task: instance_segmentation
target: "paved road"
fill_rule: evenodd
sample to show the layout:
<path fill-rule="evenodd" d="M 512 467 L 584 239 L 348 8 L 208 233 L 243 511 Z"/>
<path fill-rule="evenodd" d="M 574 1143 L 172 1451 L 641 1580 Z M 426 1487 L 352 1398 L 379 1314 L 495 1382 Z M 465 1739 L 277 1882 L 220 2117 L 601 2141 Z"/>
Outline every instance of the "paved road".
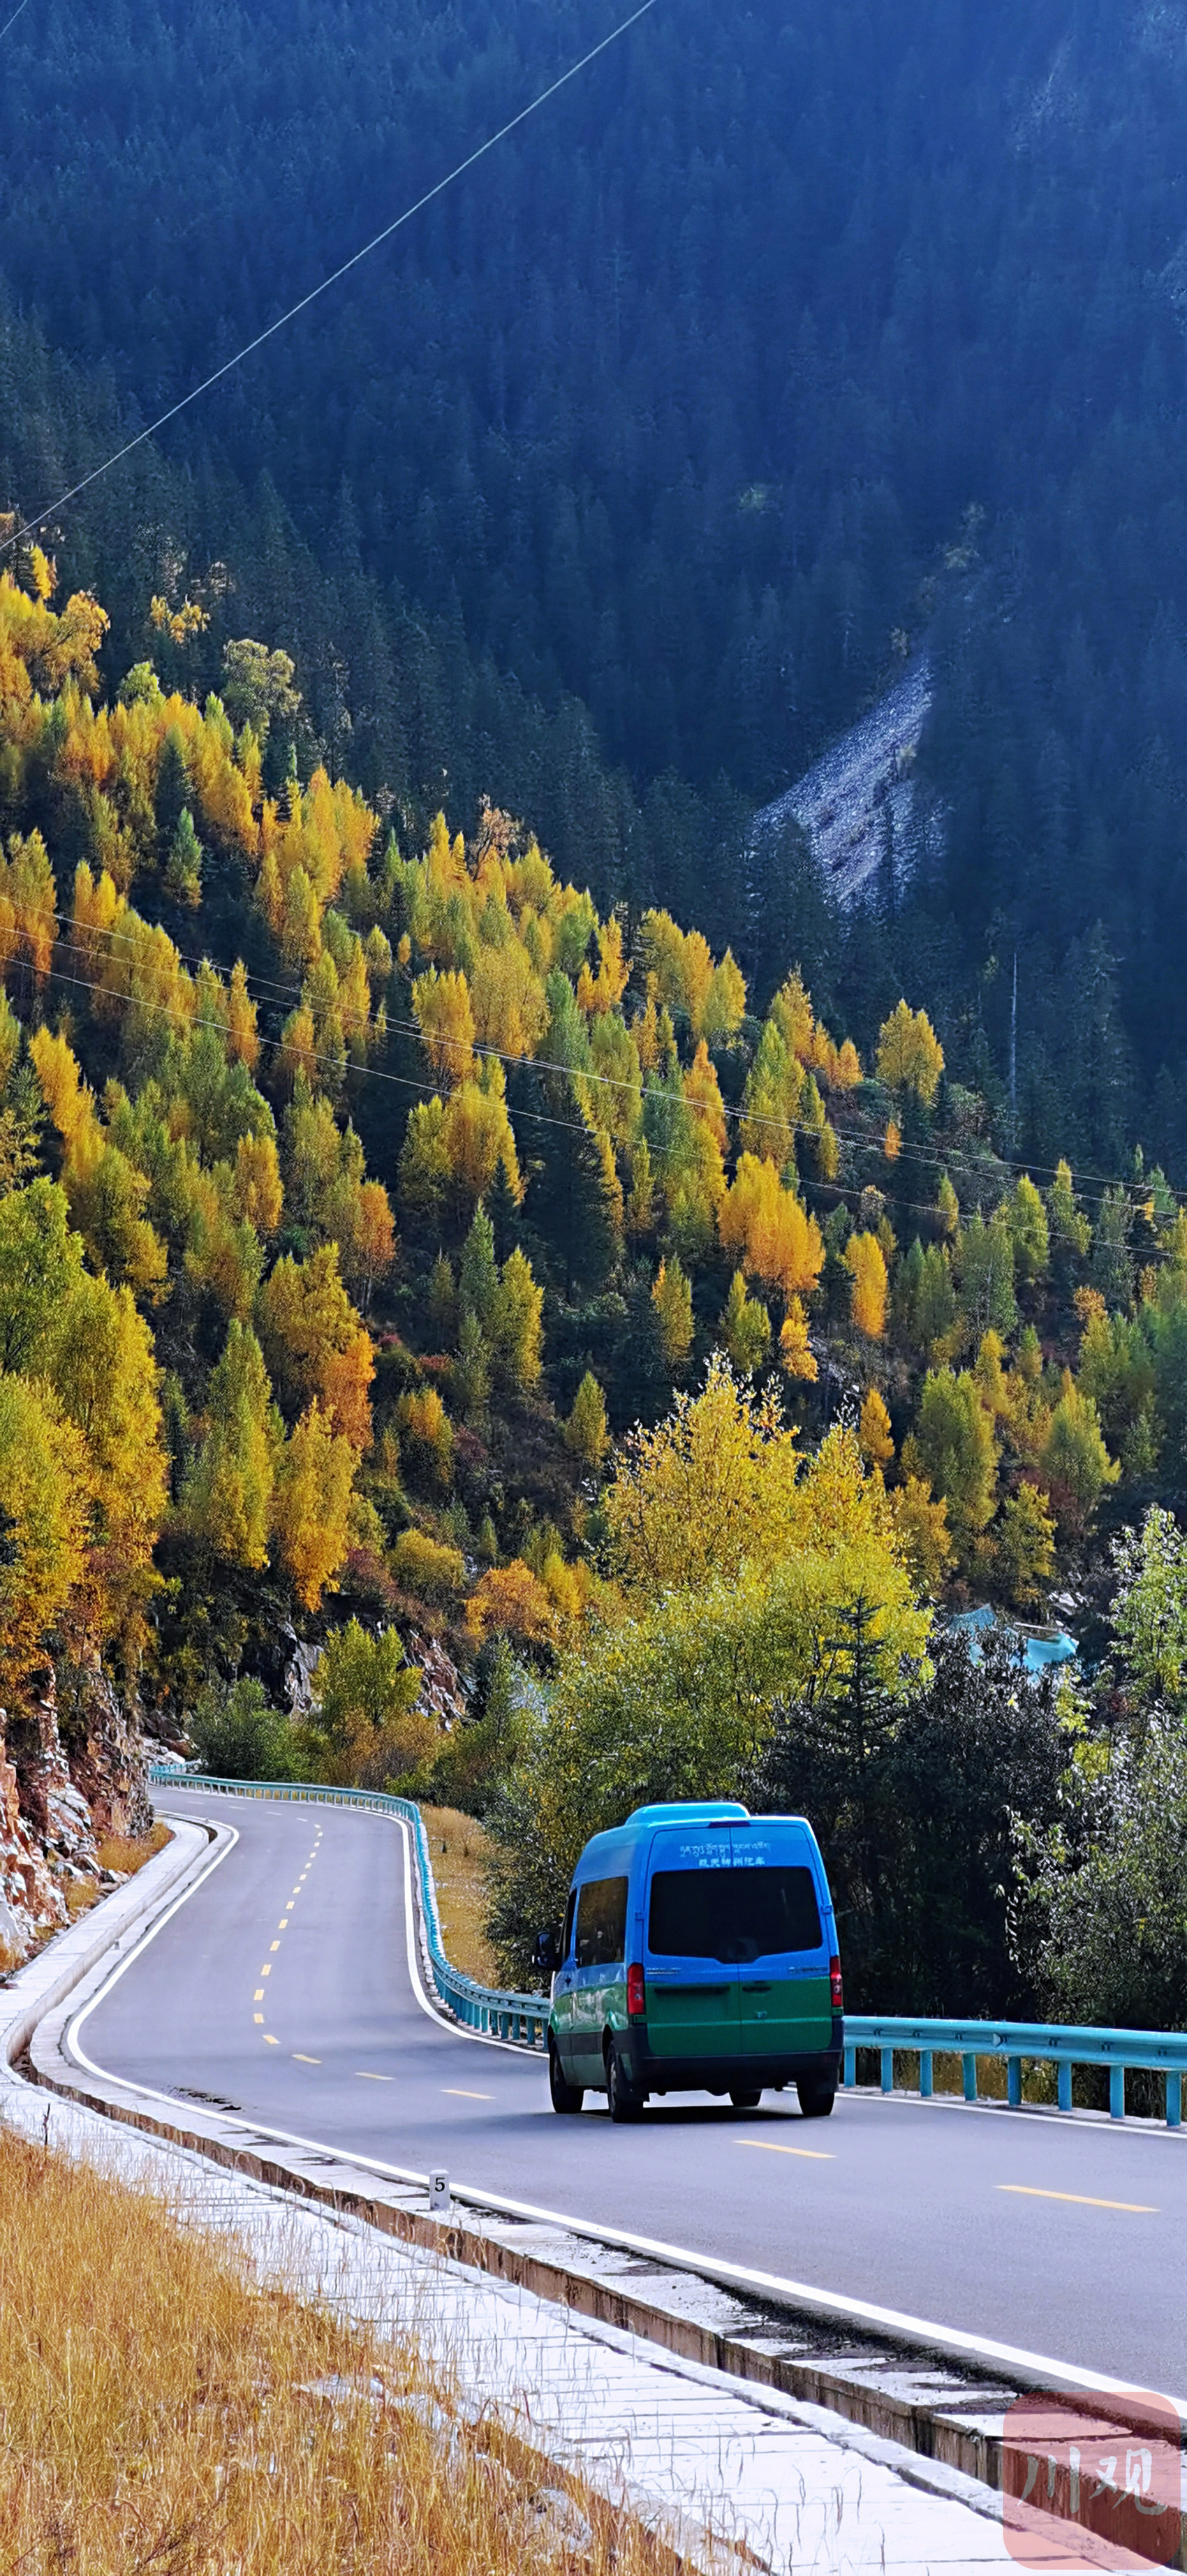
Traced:
<path fill-rule="evenodd" d="M 237 1825 L 240 1842 L 146 1949 L 85 2024 L 86 2054 L 109 2071 L 191 2099 L 212 2098 L 264 2124 L 423 2172 L 438 2162 L 464 2183 L 856 2297 L 1177 2395 L 1187 2390 L 1187 2328 L 1183 2252 L 1187 2222 L 1187 2133 L 1099 2126 L 898 2099 L 842 2096 L 829 2123 L 802 2123 L 792 2097 L 766 2095 L 758 2113 L 740 2114 L 707 2098 L 651 2105 L 639 2127 L 612 2128 L 599 2096 L 573 2121 L 553 2115 L 540 2062 L 455 2034 L 429 2018 L 413 1994 L 407 1963 L 403 1837 L 388 1819 L 326 1808 L 202 1799 L 197 1792 L 168 1803 Z"/>

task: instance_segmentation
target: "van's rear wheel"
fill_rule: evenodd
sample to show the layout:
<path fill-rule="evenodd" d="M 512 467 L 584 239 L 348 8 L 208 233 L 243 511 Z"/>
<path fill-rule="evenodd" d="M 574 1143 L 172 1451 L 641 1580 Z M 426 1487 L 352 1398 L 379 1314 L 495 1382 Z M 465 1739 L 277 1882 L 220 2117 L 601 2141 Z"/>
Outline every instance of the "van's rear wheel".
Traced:
<path fill-rule="evenodd" d="M 606 2060 L 607 2094 L 611 2121 L 616 2124 L 635 2122 L 641 2117 L 643 2102 L 641 2095 L 630 2086 L 618 2052 L 612 2046 L 607 2049 Z"/>
<path fill-rule="evenodd" d="M 805 2079 L 796 2083 L 801 2115 L 806 2118 L 819 2118 L 829 2116 L 833 2110 L 835 2098 L 835 2088 L 823 2080 Z"/>
<path fill-rule="evenodd" d="M 740 2111 L 751 2111 L 759 2105 L 761 2098 L 761 2088 L 747 2089 L 739 2089 L 731 2088 L 729 2097 L 734 2108 Z"/>
<path fill-rule="evenodd" d="M 567 2082 L 564 2076 L 555 2043 L 550 2039 L 548 2050 L 549 2085 L 552 2108 L 559 2113 L 576 2113 L 581 2111 L 584 2098 L 584 2090 Z"/>

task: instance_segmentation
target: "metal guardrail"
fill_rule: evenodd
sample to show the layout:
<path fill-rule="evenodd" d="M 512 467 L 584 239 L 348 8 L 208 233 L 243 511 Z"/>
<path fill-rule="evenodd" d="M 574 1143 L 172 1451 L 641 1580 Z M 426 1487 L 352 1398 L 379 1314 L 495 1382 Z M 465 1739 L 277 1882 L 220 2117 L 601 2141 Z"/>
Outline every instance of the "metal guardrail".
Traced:
<path fill-rule="evenodd" d="M 918 2056 L 920 2095 L 932 2096 L 934 2055 L 953 2054 L 962 2058 L 964 2099 L 978 2100 L 978 2059 L 1006 2057 L 1008 2103 L 1021 2107 L 1023 2061 L 1056 2064 L 1058 2109 L 1072 2111 L 1072 2070 L 1077 2064 L 1109 2068 L 1111 2117 L 1124 2118 L 1126 2070 L 1164 2073 L 1167 2125 L 1178 2128 L 1182 2121 L 1182 2082 L 1187 2070 L 1187 2034 L 1070 2026 L 845 2014 L 843 2084 L 855 2086 L 858 2049 L 879 2053 L 881 2090 L 893 2092 L 895 2053 Z M 489 1989 L 455 1969 L 444 1954 L 428 1842 L 421 1811 L 413 1801 L 379 1792 L 293 1783 L 228 1780 L 161 1765 L 149 1769 L 153 1785 L 187 1785 L 211 1794 L 355 1807 L 397 1815 L 411 1826 L 428 1961 L 439 2000 L 465 2026 L 540 2053 L 547 2047 L 548 1998 Z"/>
<path fill-rule="evenodd" d="M 172 1765 L 153 1765 L 147 1775 L 152 1786 L 194 1787 L 204 1793 L 357 1808 L 396 1815 L 411 1827 L 427 1955 L 438 1998 L 459 2022 L 474 2030 L 538 2052 L 546 2050 L 549 1998 L 487 1988 L 454 1968 L 444 1954 L 428 1842 L 421 1811 L 415 1802 L 384 1793 L 297 1783 L 232 1780 L 191 1772 Z"/>
<path fill-rule="evenodd" d="M 925 2018 L 844 2015 L 844 2084 L 856 2083 L 856 2051 L 865 2049 L 879 2052 L 882 2092 L 893 2091 L 895 2052 L 918 2054 L 920 2095 L 933 2094 L 933 2056 L 940 2052 L 962 2057 L 964 2098 L 978 2100 L 977 2064 L 984 2056 L 1007 2059 L 1007 2100 L 1013 2106 L 1021 2106 L 1023 2061 L 1053 2063 L 1057 2069 L 1057 2101 L 1060 2111 L 1072 2110 L 1072 2071 L 1075 2066 L 1103 2066 L 1109 2068 L 1111 2117 L 1125 2117 L 1125 2081 L 1127 2069 L 1165 2074 L 1166 2124 L 1177 2129 L 1182 2123 L 1182 2081 L 1187 2069 L 1187 2034 L 1011 2022 L 970 2022 Z"/>

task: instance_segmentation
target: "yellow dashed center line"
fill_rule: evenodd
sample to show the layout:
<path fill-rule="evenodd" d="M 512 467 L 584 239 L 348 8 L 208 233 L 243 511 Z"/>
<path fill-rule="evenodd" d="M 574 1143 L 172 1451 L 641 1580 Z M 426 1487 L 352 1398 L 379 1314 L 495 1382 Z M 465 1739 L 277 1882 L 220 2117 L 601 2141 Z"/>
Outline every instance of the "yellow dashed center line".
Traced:
<path fill-rule="evenodd" d="M 832 2161 L 836 2159 L 831 2153 L 804 2149 L 771 2141 L 739 2139 L 734 2142 L 743 2147 L 757 2149 L 761 2151 L 780 2153 L 814 2161 Z"/>
<path fill-rule="evenodd" d="M 469 2091 L 464 2088 L 448 2088 L 442 2088 L 444 2093 L 454 2098 L 464 2098 L 482 2101 L 489 2101 L 496 2098 L 487 2094 Z"/>
<path fill-rule="evenodd" d="M 274 1953 L 279 1949 L 279 1940 L 273 1942 L 270 1946 L 271 1951 Z"/>
<path fill-rule="evenodd" d="M 293 2054 L 296 2062 L 306 2063 L 312 2065 L 319 2065 L 322 2061 L 318 2058 L 313 2057 L 300 2052 L 294 2052 Z"/>
<path fill-rule="evenodd" d="M 257 2025 L 262 2026 L 265 2017 L 258 2012 L 253 2014 L 253 2022 Z"/>
<path fill-rule="evenodd" d="M 265 2038 L 266 2044 L 273 2045 L 278 2045 L 279 2043 L 276 2038 L 269 2034 L 265 2034 Z"/>
<path fill-rule="evenodd" d="M 1000 2191 L 1016 2195 L 1119 2211 L 1134 2214 L 1159 2214 L 1158 2205 L 1134 2204 L 1082 2194 L 1011 2184 L 1002 2184 L 995 2187 Z"/>
<path fill-rule="evenodd" d="M 262 1986 L 260 1989 L 256 1990 L 253 1997 L 253 2001 L 258 2002 L 265 1999 L 265 1991 Z"/>
<path fill-rule="evenodd" d="M 393 2077 L 364 2070 L 356 2070 L 357 2080 L 366 2080 L 386 2082 L 394 2081 Z"/>

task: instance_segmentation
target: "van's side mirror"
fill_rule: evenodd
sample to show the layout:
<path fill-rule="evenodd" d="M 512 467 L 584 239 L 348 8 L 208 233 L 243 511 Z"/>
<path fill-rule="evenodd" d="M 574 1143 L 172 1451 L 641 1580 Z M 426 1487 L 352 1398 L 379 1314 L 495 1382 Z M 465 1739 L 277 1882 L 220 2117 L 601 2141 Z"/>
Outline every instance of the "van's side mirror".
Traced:
<path fill-rule="evenodd" d="M 540 1931 L 536 1938 L 534 1954 L 534 1964 L 541 1973 L 551 1976 L 558 1964 L 558 1944 L 555 1932 L 550 1929 Z"/>

